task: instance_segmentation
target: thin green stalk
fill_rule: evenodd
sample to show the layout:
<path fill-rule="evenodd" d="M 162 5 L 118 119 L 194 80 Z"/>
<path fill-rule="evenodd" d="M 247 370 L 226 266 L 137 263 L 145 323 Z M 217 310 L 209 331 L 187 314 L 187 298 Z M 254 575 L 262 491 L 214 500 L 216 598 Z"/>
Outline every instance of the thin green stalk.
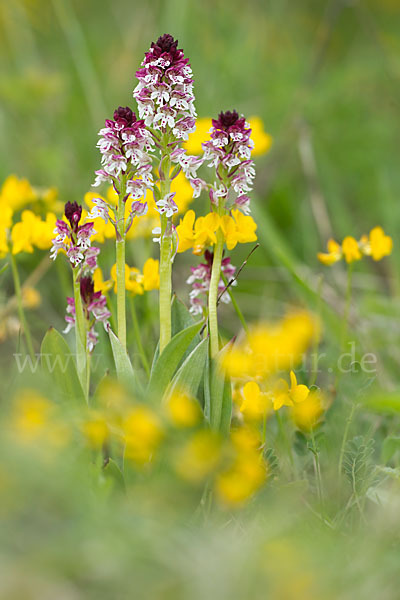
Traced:
<path fill-rule="evenodd" d="M 345 306 L 342 323 L 342 329 L 341 350 L 343 351 L 345 348 L 347 340 L 347 336 L 349 321 L 350 312 L 352 296 L 352 281 L 353 263 L 349 263 L 347 269 L 347 284 L 346 291 Z"/>
<path fill-rule="evenodd" d="M 224 243 L 224 236 L 222 230 L 219 228 L 217 232 L 217 242 L 214 247 L 214 252 L 211 276 L 209 292 L 209 303 L 208 301 L 209 311 L 208 315 L 209 321 L 210 347 L 211 358 L 214 358 L 218 354 L 219 350 L 218 325 L 217 312 L 218 286 L 221 275 L 221 265 Z"/>
<path fill-rule="evenodd" d="M 73 281 L 75 310 L 75 327 L 76 349 L 76 358 L 78 375 L 83 389 L 87 398 L 87 388 L 88 382 L 87 370 L 86 349 L 87 345 L 86 340 L 86 329 L 80 290 L 80 285 L 79 272 L 78 268 L 73 268 Z"/>
<path fill-rule="evenodd" d="M 116 254 L 117 288 L 117 334 L 120 342 L 124 349 L 126 349 L 126 301 L 125 278 L 125 204 L 124 199 L 126 191 L 126 184 L 123 183 L 119 196 L 117 218 Z"/>
<path fill-rule="evenodd" d="M 357 405 L 353 403 L 350 413 L 347 419 L 340 450 L 338 466 L 338 475 L 341 476 L 342 472 L 343 459 L 349 431 Z"/>
<path fill-rule="evenodd" d="M 30 330 L 26 319 L 25 314 L 23 307 L 23 303 L 21 287 L 19 275 L 15 257 L 11 252 L 10 257 L 12 269 L 15 293 L 17 300 L 19 318 L 23 329 L 27 345 L 28 351 L 33 361 L 35 356 L 34 351 Z"/>
<path fill-rule="evenodd" d="M 294 467 L 294 459 L 291 446 L 287 436 L 285 428 L 283 422 L 279 413 L 279 409 L 275 413 L 278 425 L 279 431 L 285 445 L 291 465 Z"/>
<path fill-rule="evenodd" d="M 148 377 L 150 376 L 150 369 L 148 360 L 142 343 L 139 325 L 133 295 L 130 298 L 130 304 L 132 320 L 135 338 L 136 342 L 139 352 L 142 363 Z"/>
<path fill-rule="evenodd" d="M 171 338 L 171 304 L 172 282 L 172 264 L 171 260 L 172 240 L 172 219 L 161 214 L 160 264 L 160 278 L 159 301 L 160 335 L 159 349 L 161 353 L 169 342 Z M 160 190 L 161 198 L 164 198 L 170 191 L 170 186 L 171 182 L 169 176 L 171 166 L 170 159 L 162 158 L 162 178 L 160 182 Z"/>
<path fill-rule="evenodd" d="M 312 448 L 314 467 L 314 471 L 316 480 L 318 497 L 322 508 L 323 504 L 322 481 L 320 468 L 320 464 L 318 451 L 316 445 L 314 433 L 313 429 L 311 428 L 310 435 L 312 443 Z"/>
<path fill-rule="evenodd" d="M 231 286 L 229 286 L 226 291 L 227 291 L 229 295 L 234 309 L 243 327 L 244 331 L 248 334 L 249 329 L 244 317 L 234 295 L 232 291 Z M 222 271 L 221 272 L 221 277 L 226 287 L 227 285 L 228 287 L 228 281 Z"/>

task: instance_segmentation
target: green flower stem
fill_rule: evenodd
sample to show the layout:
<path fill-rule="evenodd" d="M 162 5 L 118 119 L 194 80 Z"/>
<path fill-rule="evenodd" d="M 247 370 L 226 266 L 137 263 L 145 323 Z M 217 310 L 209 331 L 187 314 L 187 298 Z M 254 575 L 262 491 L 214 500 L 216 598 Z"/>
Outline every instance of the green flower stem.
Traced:
<path fill-rule="evenodd" d="M 79 272 L 78 268 L 73 268 L 73 284 L 75 308 L 75 325 L 76 347 L 76 358 L 78 375 L 83 389 L 87 397 L 88 392 L 87 355 L 86 329 L 80 290 L 80 285 Z"/>
<path fill-rule="evenodd" d="M 116 252 L 117 292 L 117 334 L 120 342 L 124 349 L 126 349 L 126 301 L 125 278 L 125 203 L 124 199 L 126 194 L 126 184 L 123 180 L 121 190 L 119 195 L 117 217 Z"/>
<path fill-rule="evenodd" d="M 347 269 L 347 283 L 345 304 L 345 308 L 343 316 L 342 325 L 342 333 L 341 346 L 342 352 L 345 348 L 347 340 L 347 336 L 349 321 L 350 312 L 352 296 L 352 283 L 353 263 L 349 263 Z"/>
<path fill-rule="evenodd" d="M 140 329 L 137 317 L 134 298 L 131 295 L 130 300 L 130 304 L 132 320 L 135 337 L 136 343 L 138 348 L 142 363 L 148 377 L 150 376 L 150 369 L 149 364 L 142 342 L 140 333 Z"/>
<path fill-rule="evenodd" d="M 159 349 L 160 355 L 171 339 L 171 304 L 172 282 L 172 264 L 171 260 L 172 244 L 172 219 L 161 214 L 160 264 L 160 278 L 159 301 L 160 335 Z M 171 182 L 169 176 L 171 165 L 170 161 L 164 157 L 162 161 L 163 165 L 163 178 L 160 182 L 160 190 L 161 198 L 164 198 L 170 191 Z"/>
<path fill-rule="evenodd" d="M 221 266 L 224 244 L 224 236 L 220 227 L 217 232 L 217 242 L 214 247 L 214 253 L 209 292 L 209 315 L 208 313 L 209 323 L 210 347 L 211 358 L 214 358 L 218 354 L 219 350 L 218 325 L 217 314 L 218 286 L 221 275 Z"/>
<path fill-rule="evenodd" d="M 10 257 L 12 269 L 15 293 L 17 300 L 18 312 L 20 321 L 25 337 L 29 354 L 33 360 L 35 355 L 30 330 L 26 319 L 25 314 L 23 307 L 23 303 L 21 285 L 15 257 L 11 252 Z"/>
<path fill-rule="evenodd" d="M 356 403 L 353 403 L 350 413 L 347 419 L 340 450 L 338 465 L 338 474 L 340 479 L 342 473 L 342 468 L 344 456 L 345 449 L 351 424 L 357 407 Z"/>

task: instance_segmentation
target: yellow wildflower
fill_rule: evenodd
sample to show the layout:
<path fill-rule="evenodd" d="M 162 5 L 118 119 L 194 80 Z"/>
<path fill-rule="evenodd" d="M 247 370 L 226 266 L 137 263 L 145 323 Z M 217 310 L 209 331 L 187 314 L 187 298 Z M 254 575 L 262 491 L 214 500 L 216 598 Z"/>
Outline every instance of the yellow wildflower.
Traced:
<path fill-rule="evenodd" d="M 254 450 L 238 454 L 232 465 L 226 470 L 217 476 L 215 485 L 217 494 L 219 498 L 223 503 L 233 507 L 243 504 L 252 497 L 257 490 L 261 487 L 266 478 L 266 464 L 263 462 L 259 452 Z"/>
<path fill-rule="evenodd" d="M 110 290 L 113 286 L 113 282 L 109 280 L 104 280 L 102 271 L 100 267 L 99 267 L 93 272 L 93 276 L 92 276 L 94 284 L 94 288 L 95 292 L 100 291 L 104 294 L 105 293 Z"/>
<path fill-rule="evenodd" d="M 167 410 L 169 417 L 173 424 L 178 427 L 192 427 L 200 422 L 201 414 L 200 406 L 197 400 L 189 395 L 183 390 L 175 390 L 168 399 Z"/>
<path fill-rule="evenodd" d="M 351 236 L 346 236 L 342 243 L 342 251 L 345 259 L 347 263 L 353 262 L 362 258 L 362 254 L 361 254 L 358 242 Z"/>
<path fill-rule="evenodd" d="M 180 172 L 177 177 L 172 180 L 171 185 L 171 191 L 176 193 L 174 200 L 178 208 L 178 213 L 184 214 L 186 211 L 188 206 L 193 200 L 193 188 L 189 182 L 186 178 L 183 172 Z"/>
<path fill-rule="evenodd" d="M 36 308 L 40 305 L 41 301 L 41 295 L 37 290 L 32 287 L 28 286 L 24 286 L 22 289 L 22 298 L 23 306 L 27 308 L 32 309 Z"/>
<path fill-rule="evenodd" d="M 293 420 L 297 427 L 302 430 L 308 431 L 314 428 L 319 423 L 324 411 L 323 405 L 324 403 L 322 395 L 319 390 L 311 390 L 305 399 L 301 402 L 293 405 L 291 412 Z"/>
<path fill-rule="evenodd" d="M 37 217 L 31 210 L 24 210 L 21 215 L 21 221 L 16 223 L 11 230 L 12 250 L 13 255 L 23 252 L 33 253 L 33 232 L 37 223 Z"/>
<path fill-rule="evenodd" d="M 184 252 L 190 248 L 192 248 L 194 243 L 194 230 L 193 230 L 195 219 L 195 213 L 193 210 L 189 210 L 180 221 L 179 225 L 176 227 L 176 231 L 178 238 L 178 253 Z"/>
<path fill-rule="evenodd" d="M 143 465 L 152 460 L 153 456 L 159 445 L 163 436 L 163 433 L 160 422 L 156 414 L 146 406 L 138 406 L 130 411 L 123 424 L 123 428 L 125 440 L 125 457 L 132 460 L 138 464 Z"/>
<path fill-rule="evenodd" d="M 237 342 L 222 358 L 222 368 L 232 377 L 244 378 L 253 377 L 264 377 L 281 370 L 290 369 L 295 363 L 299 362 L 307 348 L 315 337 L 317 330 L 317 323 L 308 312 L 300 312 L 286 315 L 279 323 L 261 323 L 251 328 L 247 337 L 241 341 Z"/>
<path fill-rule="evenodd" d="M 271 392 L 274 410 L 278 410 L 283 406 L 293 406 L 306 400 L 310 392 L 307 386 L 297 383 L 297 379 L 294 372 L 290 371 L 291 388 L 290 388 L 285 380 L 281 379 L 276 384 Z"/>
<path fill-rule="evenodd" d="M 83 433 L 89 446 L 95 449 L 101 449 L 109 437 L 109 429 L 106 421 L 104 417 L 100 415 L 93 414 L 90 419 L 89 419 L 83 423 L 82 428 Z"/>
<path fill-rule="evenodd" d="M 134 267 L 130 267 L 125 263 L 125 286 L 126 290 L 130 292 L 134 295 L 143 295 L 143 276 L 138 269 Z M 114 283 L 114 292 L 117 293 L 117 275 L 116 264 L 114 264 L 111 269 L 111 278 Z"/>
<path fill-rule="evenodd" d="M 20 179 L 14 175 L 10 175 L 3 184 L 0 194 L 0 205 L 2 209 L 5 206 L 9 206 L 14 212 L 19 210 L 24 206 L 29 203 L 36 200 L 38 196 L 27 179 Z"/>
<path fill-rule="evenodd" d="M 181 449 L 178 453 L 175 463 L 175 468 L 178 474 L 185 480 L 193 482 L 200 482 L 212 472 L 217 466 L 220 460 L 221 452 L 221 438 L 213 431 L 204 429 L 197 432 L 191 438 Z"/>
<path fill-rule="evenodd" d="M 240 410 L 244 415 L 247 418 L 251 420 L 255 420 L 263 418 L 269 411 L 271 403 L 267 395 L 261 391 L 259 386 L 256 382 L 252 381 L 246 383 L 242 389 L 243 401 L 241 405 Z"/>
<path fill-rule="evenodd" d="M 8 244 L 8 231 L 12 225 L 12 217 L 13 213 L 12 208 L 6 205 L 4 206 L 0 206 L 0 258 L 4 256 L 8 253 L 9 249 Z"/>
<path fill-rule="evenodd" d="M 55 407 L 50 401 L 37 391 L 29 389 L 24 389 L 19 392 L 16 398 L 12 421 L 13 429 L 18 440 L 23 443 L 41 443 L 50 444 L 55 447 L 64 445 L 68 441 L 70 436 L 69 431 L 65 424 L 58 422 L 55 418 Z"/>
<path fill-rule="evenodd" d="M 317 256 L 320 261 L 325 265 L 329 266 L 342 259 L 342 250 L 340 245 L 334 240 L 330 239 L 327 244 L 328 253 L 318 253 Z"/>
<path fill-rule="evenodd" d="M 220 218 L 218 214 L 210 211 L 206 216 L 197 218 L 194 227 L 194 247 L 193 254 L 202 254 L 204 247 L 217 243 L 216 232 L 220 225 Z"/>
<path fill-rule="evenodd" d="M 373 260 L 378 261 L 382 259 L 383 257 L 391 254 L 393 245 L 393 241 L 391 237 L 385 234 L 381 227 L 377 226 L 370 231 L 369 238 L 371 254 Z"/>
<path fill-rule="evenodd" d="M 143 286 L 145 291 L 149 291 L 159 289 L 160 278 L 159 275 L 159 261 L 152 258 L 148 258 L 144 264 L 143 269 Z"/>

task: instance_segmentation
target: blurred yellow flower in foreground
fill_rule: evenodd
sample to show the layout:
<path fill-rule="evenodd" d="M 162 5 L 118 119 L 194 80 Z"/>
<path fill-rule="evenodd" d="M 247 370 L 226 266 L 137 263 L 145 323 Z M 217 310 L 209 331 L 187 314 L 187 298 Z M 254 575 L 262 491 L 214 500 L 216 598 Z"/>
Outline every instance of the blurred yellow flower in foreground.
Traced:
<path fill-rule="evenodd" d="M 138 406 L 130 410 L 123 423 L 123 429 L 125 441 L 125 457 L 140 465 L 147 463 L 152 460 L 157 449 L 163 437 L 163 432 L 159 418 L 156 413 L 146 406 Z"/>
<path fill-rule="evenodd" d="M 273 139 L 271 135 L 264 131 L 264 123 L 260 117 L 251 117 L 248 121 L 252 130 L 251 138 L 254 143 L 253 156 L 261 155 L 267 153 L 271 147 Z M 212 119 L 207 117 L 208 118 L 199 118 L 196 122 L 196 129 L 194 133 L 190 134 L 188 141 L 184 145 L 188 153 L 196 155 L 202 154 L 202 142 L 208 141 L 210 137 L 209 133 L 212 126 Z"/>
<path fill-rule="evenodd" d="M 363 235 L 358 242 L 354 237 L 350 236 L 345 237 L 341 245 L 332 239 L 327 242 L 327 253 L 318 253 L 317 256 L 320 262 L 328 266 L 340 261 L 343 257 L 347 263 L 351 263 L 362 258 L 363 255 L 372 256 L 373 260 L 378 261 L 391 254 L 393 246 L 393 241 L 391 237 L 385 234 L 382 228 L 378 226 L 370 231 L 369 236 Z"/>
<path fill-rule="evenodd" d="M 35 390 L 25 389 L 20 391 L 16 397 L 11 421 L 12 429 L 16 437 L 17 441 L 24 443 L 37 443 L 41 445 L 45 445 L 49 444 L 55 447 L 63 446 L 68 442 L 70 437 L 69 430 L 64 423 L 57 420 L 55 412 L 55 406 L 46 398 Z"/>
<path fill-rule="evenodd" d="M 224 504 L 233 507 L 241 505 L 251 498 L 260 488 L 265 482 L 267 475 L 267 465 L 262 456 L 261 449 L 261 445 L 258 432 L 250 427 L 242 427 L 231 432 L 232 454 L 230 465 L 217 475 L 215 482 L 215 487 L 218 498 Z"/>
<path fill-rule="evenodd" d="M 177 427 L 192 427 L 198 424 L 201 420 L 202 412 L 198 401 L 183 390 L 175 390 L 168 399 L 167 406 L 167 413 L 172 423 Z"/>
<path fill-rule="evenodd" d="M 250 378 L 267 377 L 281 370 L 286 371 L 293 368 L 301 359 L 318 331 L 317 322 L 308 312 L 303 311 L 287 315 L 277 323 L 261 323 L 251 328 L 247 337 L 233 345 L 231 349 L 224 354 L 221 360 L 222 366 L 228 375 L 232 377 L 249 379 Z"/>
<path fill-rule="evenodd" d="M 40 305 L 41 301 L 41 295 L 37 290 L 30 286 L 24 286 L 22 289 L 22 296 L 23 306 L 27 308 L 32 309 L 36 308 Z"/>
<path fill-rule="evenodd" d="M 197 432 L 190 439 L 180 450 L 177 454 L 175 462 L 175 468 L 178 474 L 184 479 L 191 482 L 200 482 L 212 472 L 216 469 L 221 457 L 222 440 L 216 433 L 205 429 Z"/>
<path fill-rule="evenodd" d="M 302 402 L 294 404 L 291 410 L 292 419 L 298 428 L 305 431 L 308 431 L 312 429 L 319 423 L 324 412 L 324 398 L 319 390 L 311 390 L 307 396 Z"/>
<path fill-rule="evenodd" d="M 271 402 L 267 395 L 263 391 L 262 393 L 259 386 L 256 382 L 252 381 L 246 383 L 242 389 L 243 401 L 240 407 L 240 411 L 246 418 L 255 420 L 263 418 L 270 410 L 271 406 Z"/>
<path fill-rule="evenodd" d="M 83 433 L 87 441 L 88 445 L 94 449 L 101 449 L 106 441 L 108 440 L 110 434 L 106 419 L 102 415 L 93 413 L 89 419 L 83 423 L 82 428 Z"/>

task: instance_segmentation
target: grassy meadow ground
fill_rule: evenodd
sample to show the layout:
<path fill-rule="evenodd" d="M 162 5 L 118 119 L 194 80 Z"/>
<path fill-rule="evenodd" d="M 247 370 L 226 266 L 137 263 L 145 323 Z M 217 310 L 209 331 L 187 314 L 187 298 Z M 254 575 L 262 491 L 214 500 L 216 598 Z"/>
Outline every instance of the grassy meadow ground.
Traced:
<path fill-rule="evenodd" d="M 395 0 L 248 0 L 164 0 L 139 1 L 0 0 L 0 183 L 12 173 L 42 188 L 57 187 L 61 210 L 66 201 L 82 202 L 98 168 L 97 133 L 117 105 L 133 105 L 134 75 L 151 41 L 167 31 L 176 37 L 193 67 L 197 114 L 205 118 L 233 108 L 249 117 L 258 115 L 274 141 L 268 153 L 255 158 L 257 173 L 251 206 L 260 245 L 243 270 L 233 294 L 247 322 L 277 321 L 293 307 L 308 310 L 320 321 L 320 338 L 311 350 L 319 356 L 317 368 L 309 356 L 296 370 L 299 382 L 322 389 L 325 414 L 316 430 L 294 426 L 288 413 L 267 420 L 264 453 L 268 466 L 268 481 L 238 507 L 216 502 L 202 480 L 183 476 L 189 432 L 164 433 L 163 452 L 151 467 L 126 469 L 124 480 L 116 462 L 105 473 L 97 444 L 98 428 L 83 431 L 93 445 L 83 443 L 76 406 L 67 405 L 68 393 L 55 388 L 51 373 L 18 368 L 14 355 L 24 351 L 10 267 L 0 274 L 0 453 L 0 598 L 5 600 L 96 599 L 203 600 L 207 598 L 295 600 L 305 598 L 396 600 L 399 586 L 400 468 L 400 200 L 399 140 L 400 70 L 399 3 Z M 26 310 L 36 353 L 48 328 L 64 329 L 65 297 L 72 293 L 68 261 L 47 262 L 45 249 L 16 255 L 22 284 L 34 272 L 41 301 Z M 343 343 L 347 277 L 345 261 L 326 267 L 316 259 L 329 238 L 361 237 L 379 224 L 393 240 L 393 252 L 379 263 L 367 257 L 354 263 L 347 343 Z M 157 291 L 135 298 L 143 344 L 149 360 L 158 340 Z M 187 252 L 176 257 L 172 284 L 179 298 L 188 306 L 187 274 L 198 258 Z M 102 332 L 94 355 L 92 388 L 96 389 L 113 360 L 106 334 Z M 147 256 L 157 257 L 158 247 L 147 238 L 128 241 L 128 264 L 142 266 Z M 220 308 L 221 335 L 226 342 L 241 332 L 241 322 L 231 304 Z M 22 394 L 27 388 L 37 390 L 58 408 L 37 404 L 37 414 L 30 414 Z M 135 368 L 142 369 L 129 313 L 128 348 Z M 230 253 L 233 264 L 240 267 L 254 245 L 242 243 Z M 107 397 L 118 400 L 121 390 L 114 384 L 96 394 L 96 407 Z M 112 242 L 102 244 L 102 256 L 109 270 L 115 260 Z M 199 214 L 207 212 L 203 196 L 192 205 Z M 36 420 L 39 442 L 30 433 L 29 419 Z M 346 371 L 337 367 L 343 351 Z"/>

